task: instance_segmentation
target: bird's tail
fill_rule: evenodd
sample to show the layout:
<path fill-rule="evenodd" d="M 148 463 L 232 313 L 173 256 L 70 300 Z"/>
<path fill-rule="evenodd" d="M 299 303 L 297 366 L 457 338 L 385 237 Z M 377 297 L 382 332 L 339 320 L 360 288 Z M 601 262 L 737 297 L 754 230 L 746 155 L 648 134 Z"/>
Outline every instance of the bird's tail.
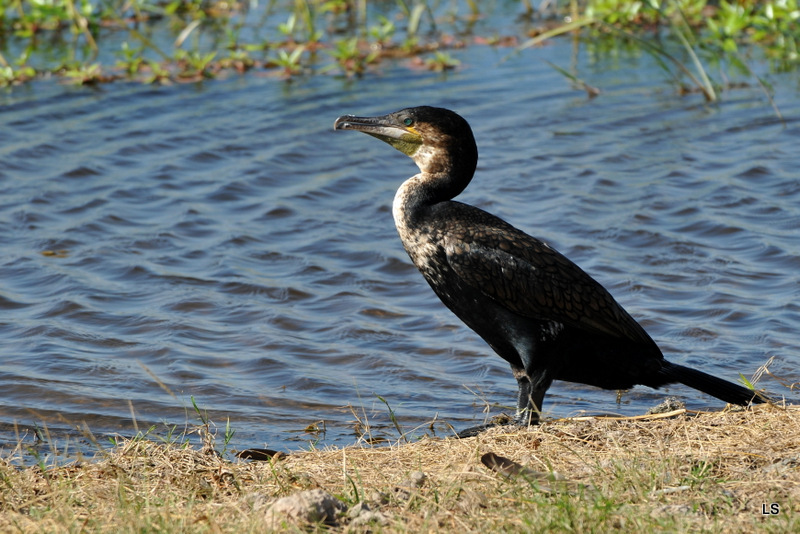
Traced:
<path fill-rule="evenodd" d="M 665 361 L 660 373 L 670 381 L 668 382 L 678 382 L 717 398 L 731 404 L 746 406 L 750 404 L 770 402 L 770 398 L 758 392 L 698 370 Z"/>

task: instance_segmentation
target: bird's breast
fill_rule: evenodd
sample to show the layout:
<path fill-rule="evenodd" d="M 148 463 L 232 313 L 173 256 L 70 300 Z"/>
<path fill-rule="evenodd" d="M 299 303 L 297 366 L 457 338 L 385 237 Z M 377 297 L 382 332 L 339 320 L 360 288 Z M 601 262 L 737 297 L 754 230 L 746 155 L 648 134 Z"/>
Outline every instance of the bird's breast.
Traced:
<path fill-rule="evenodd" d="M 440 237 L 433 226 L 427 223 L 417 210 L 411 199 L 411 195 L 406 182 L 398 190 L 393 203 L 393 214 L 395 225 L 402 243 L 411 260 L 432 286 L 442 282 L 441 278 L 446 275 L 441 271 L 446 261 Z"/>

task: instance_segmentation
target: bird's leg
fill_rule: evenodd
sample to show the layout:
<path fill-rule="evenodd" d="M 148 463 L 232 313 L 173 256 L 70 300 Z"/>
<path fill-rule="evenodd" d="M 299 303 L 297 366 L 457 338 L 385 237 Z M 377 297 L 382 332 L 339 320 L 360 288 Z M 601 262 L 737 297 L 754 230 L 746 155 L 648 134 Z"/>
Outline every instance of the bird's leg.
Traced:
<path fill-rule="evenodd" d="M 473 437 L 490 428 L 502 425 L 526 425 L 535 424 L 538 420 L 538 411 L 526 409 L 531 400 L 532 383 L 523 369 L 512 365 L 512 371 L 518 383 L 519 389 L 517 412 L 514 419 L 503 423 L 492 422 L 473 427 L 468 428 L 458 432 L 457 437 L 462 438 Z M 535 418 L 535 422 L 530 421 Z"/>
<path fill-rule="evenodd" d="M 457 434 L 459 438 L 473 437 L 490 428 L 502 425 L 517 425 L 525 427 L 539 424 L 540 412 L 546 390 L 549 385 L 549 381 L 544 386 L 531 380 L 530 375 L 522 368 L 511 364 L 512 372 L 518 383 L 519 388 L 516 415 L 512 421 L 504 423 L 489 423 L 465 429 Z"/>
<path fill-rule="evenodd" d="M 516 423 L 522 426 L 529 426 L 538 424 L 542 404 L 546 388 L 535 388 L 527 372 L 523 369 L 512 365 L 512 371 L 518 383 L 519 390 L 517 404 Z"/>

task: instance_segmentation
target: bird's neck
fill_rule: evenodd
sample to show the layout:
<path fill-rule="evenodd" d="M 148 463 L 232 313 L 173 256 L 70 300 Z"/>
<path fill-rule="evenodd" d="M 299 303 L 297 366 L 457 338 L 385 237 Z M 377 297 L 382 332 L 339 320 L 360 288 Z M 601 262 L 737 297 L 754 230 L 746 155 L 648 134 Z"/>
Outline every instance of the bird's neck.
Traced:
<path fill-rule="evenodd" d="M 393 203 L 393 215 L 396 226 L 402 235 L 417 229 L 429 208 L 439 203 L 449 201 L 463 191 L 470 179 L 456 180 L 448 173 L 433 173 L 421 172 L 405 181 L 396 192 Z"/>
<path fill-rule="evenodd" d="M 412 157 L 419 168 L 420 173 L 406 180 L 397 191 L 393 204 L 393 212 L 395 223 L 402 236 L 409 235 L 417 230 L 431 207 L 437 204 L 451 200 L 462 192 L 470 182 L 475 172 L 477 161 L 477 150 L 474 143 L 455 144 L 446 149 L 439 147 L 423 145 Z"/>

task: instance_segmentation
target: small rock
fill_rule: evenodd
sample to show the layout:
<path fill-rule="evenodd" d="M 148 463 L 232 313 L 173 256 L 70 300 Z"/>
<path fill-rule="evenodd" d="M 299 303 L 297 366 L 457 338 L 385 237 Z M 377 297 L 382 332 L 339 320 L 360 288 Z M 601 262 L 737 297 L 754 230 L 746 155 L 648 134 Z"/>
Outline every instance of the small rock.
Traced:
<path fill-rule="evenodd" d="M 382 492 L 372 489 L 365 497 L 366 502 L 370 503 L 377 506 L 384 505 L 391 501 L 390 500 L 389 496 Z"/>
<path fill-rule="evenodd" d="M 357 517 L 351 521 L 350 525 L 355 526 L 360 526 L 370 524 L 386 525 L 388 523 L 388 519 L 381 513 L 372 511 L 364 512 Z"/>
<path fill-rule="evenodd" d="M 360 526 L 372 523 L 376 523 L 382 525 L 388 524 L 388 519 L 381 513 L 376 511 L 372 511 L 367 503 L 363 501 L 352 507 L 348 512 L 348 515 L 351 519 L 350 526 Z"/>
<path fill-rule="evenodd" d="M 657 490 L 650 492 L 649 496 L 656 496 L 660 495 L 677 493 L 689 490 L 692 488 L 686 484 L 681 486 L 673 487 L 668 487 Z"/>
<path fill-rule="evenodd" d="M 666 413 L 685 408 L 685 404 L 675 397 L 667 397 L 663 402 L 656 406 L 649 409 L 645 414 L 650 415 Z"/>
<path fill-rule="evenodd" d="M 395 497 L 401 500 L 407 500 L 410 498 L 412 491 L 422 487 L 427 477 L 422 471 L 414 471 L 406 479 L 399 483 L 397 487 L 394 487 Z"/>
<path fill-rule="evenodd" d="M 655 517 L 669 517 L 690 515 L 695 513 L 689 505 L 683 504 L 668 504 L 656 507 L 652 511 L 652 515 Z"/>
<path fill-rule="evenodd" d="M 774 463 L 766 466 L 762 468 L 762 471 L 773 476 L 779 476 L 784 478 L 794 469 L 800 466 L 800 456 L 795 456 L 793 457 L 788 457 L 778 460 Z"/>
<path fill-rule="evenodd" d="M 281 498 L 274 502 L 267 510 L 265 514 L 267 523 L 273 528 L 277 528 L 283 523 L 289 522 L 300 523 L 314 523 L 323 522 L 331 525 L 336 523 L 336 517 L 338 513 L 346 510 L 346 506 L 340 501 L 325 491 L 317 489 L 300 492 L 290 496 Z"/>
<path fill-rule="evenodd" d="M 367 502 L 361 501 L 350 509 L 347 515 L 352 519 L 357 517 L 363 513 L 369 512 L 372 510 Z"/>
<path fill-rule="evenodd" d="M 488 499 L 483 493 L 468 488 L 461 491 L 458 501 L 458 507 L 463 511 L 469 513 L 476 513 L 479 509 L 487 507 Z"/>
<path fill-rule="evenodd" d="M 416 471 L 411 473 L 407 479 L 400 483 L 400 486 L 411 488 L 419 488 L 423 485 L 427 478 L 424 472 Z"/>

